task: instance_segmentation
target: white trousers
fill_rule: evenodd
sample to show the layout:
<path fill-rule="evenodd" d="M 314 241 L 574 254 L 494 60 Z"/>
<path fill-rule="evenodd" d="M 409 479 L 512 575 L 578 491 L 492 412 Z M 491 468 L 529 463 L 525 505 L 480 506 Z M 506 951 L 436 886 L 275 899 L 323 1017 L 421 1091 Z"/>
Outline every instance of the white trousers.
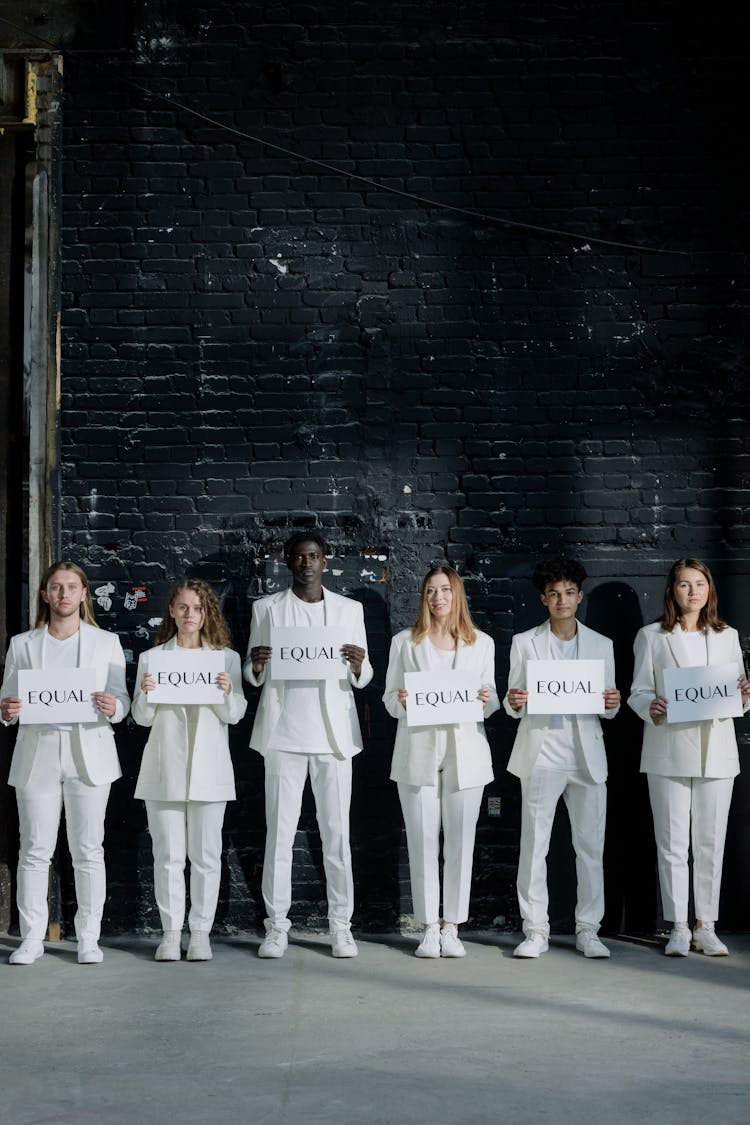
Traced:
<path fill-rule="evenodd" d="M 686 922 L 688 918 L 689 878 L 688 855 L 692 839 L 694 905 L 696 917 L 705 922 L 715 922 L 718 917 L 724 847 L 734 778 L 669 777 L 649 774 L 648 781 L 657 849 L 657 860 L 664 918 L 673 922 Z"/>
<path fill-rule="evenodd" d="M 458 924 L 468 919 L 475 835 L 484 786 L 459 790 L 444 770 L 438 770 L 438 786 L 414 786 L 398 782 L 398 791 L 406 829 L 413 908 L 416 920 L 424 924 L 433 924 L 441 919 L 439 861 L 441 820 L 443 835 L 443 857 L 442 916 L 445 921 Z"/>
<path fill-rule="evenodd" d="M 309 754 L 269 750 L 265 756 L 265 796 L 267 829 L 262 884 L 262 890 L 268 923 L 285 931 L 291 927 L 287 917 L 291 903 L 293 846 L 301 811 L 304 786 L 309 775 L 316 806 L 316 814 L 321 840 L 327 889 L 329 923 L 333 926 L 349 925 L 353 911 L 353 883 L 349 834 L 349 821 L 352 785 L 352 763 L 329 754 Z"/>
<path fill-rule="evenodd" d="M 163 931 L 181 931 L 184 923 L 186 900 L 185 869 L 186 859 L 190 859 L 190 909 L 188 921 L 190 931 L 210 932 L 213 925 L 218 899 L 221 873 L 222 831 L 226 802 L 165 802 L 146 800 L 146 807 L 154 860 L 154 889 Z"/>
<path fill-rule="evenodd" d="M 73 865 L 77 906 L 74 922 L 77 939 L 98 940 L 106 894 L 106 878 L 103 847 L 104 823 L 110 785 L 92 786 L 81 779 L 74 763 L 70 745 L 70 732 L 53 731 L 40 735 L 40 744 L 31 780 L 25 787 L 16 789 L 20 834 L 20 850 L 17 874 L 17 897 L 21 937 L 44 941 L 48 926 L 48 899 L 49 865 L 57 842 L 62 808 L 65 812 L 67 837 Z"/>
<path fill-rule="evenodd" d="M 535 768 L 529 777 L 521 779 L 522 801 L 521 841 L 517 885 L 519 904 L 525 934 L 535 930 L 549 932 L 547 873 L 547 857 L 556 808 L 560 797 L 564 799 L 570 820 L 572 841 L 576 858 L 577 896 L 575 916 L 576 930 L 592 928 L 598 930 L 604 910 L 603 854 L 606 814 L 606 784 L 593 782 L 584 772 Z"/>

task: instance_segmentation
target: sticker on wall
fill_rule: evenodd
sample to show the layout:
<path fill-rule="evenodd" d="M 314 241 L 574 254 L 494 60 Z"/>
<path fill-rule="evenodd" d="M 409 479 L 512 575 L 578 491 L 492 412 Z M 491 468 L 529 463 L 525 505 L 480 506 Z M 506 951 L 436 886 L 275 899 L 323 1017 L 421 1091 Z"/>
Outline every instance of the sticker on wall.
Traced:
<path fill-rule="evenodd" d="M 112 600 L 111 596 L 115 591 L 115 586 L 109 582 L 94 589 L 94 594 L 96 599 L 97 605 L 105 611 L 109 611 L 112 606 Z"/>
<path fill-rule="evenodd" d="M 146 585 L 142 586 L 134 586 L 125 594 L 124 601 L 124 608 L 131 611 L 136 609 L 140 603 L 145 603 L 148 599 L 148 593 Z"/>

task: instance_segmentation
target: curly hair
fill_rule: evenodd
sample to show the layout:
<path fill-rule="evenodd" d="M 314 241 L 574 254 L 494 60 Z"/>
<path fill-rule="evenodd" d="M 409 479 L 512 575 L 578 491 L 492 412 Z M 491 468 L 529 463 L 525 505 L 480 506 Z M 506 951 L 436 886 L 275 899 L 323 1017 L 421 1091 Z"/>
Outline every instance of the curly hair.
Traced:
<path fill-rule="evenodd" d="M 700 612 L 698 622 L 698 630 L 705 631 L 709 628 L 718 633 L 729 627 L 727 623 L 718 617 L 718 596 L 711 572 L 707 565 L 700 560 L 691 558 L 685 558 L 676 561 L 672 566 L 667 577 L 664 598 L 664 612 L 660 620 L 663 631 L 671 632 L 682 616 L 674 597 L 674 588 L 679 578 L 680 571 L 690 568 L 699 572 L 707 579 L 709 590 L 707 602 Z"/>
<path fill-rule="evenodd" d="M 35 627 L 39 629 L 50 622 L 50 607 L 42 595 L 46 590 L 50 580 L 57 571 L 70 571 L 79 577 L 85 589 L 85 597 L 79 608 L 80 619 L 87 624 L 98 627 L 94 614 L 88 579 L 83 569 L 74 562 L 65 560 L 52 563 L 45 571 L 40 580 L 37 596 L 37 605 Z"/>
<path fill-rule="evenodd" d="M 580 592 L 583 583 L 587 577 L 587 573 L 583 565 L 573 558 L 566 556 L 557 556 L 538 562 L 532 576 L 532 582 L 539 591 L 544 594 L 548 586 L 561 582 L 569 582 L 575 584 Z"/>
<path fill-rule="evenodd" d="M 217 596 L 209 584 L 201 579 L 185 578 L 176 583 L 168 594 L 165 611 L 156 639 L 156 644 L 163 644 L 177 634 L 177 626 L 169 611 L 181 591 L 190 590 L 199 597 L 204 616 L 204 621 L 201 631 L 201 640 L 213 649 L 231 648 L 231 636 L 229 628 L 221 610 Z"/>
<path fill-rule="evenodd" d="M 452 595 L 451 613 L 447 630 L 456 642 L 461 641 L 468 646 L 476 641 L 477 631 L 470 613 L 462 579 L 455 569 L 444 563 L 431 568 L 423 580 L 420 601 L 420 606 L 416 623 L 412 628 L 412 639 L 415 644 L 420 642 L 430 629 L 432 620 L 427 599 L 427 589 L 432 579 L 436 576 L 442 574 L 446 576 L 450 584 Z"/>
<path fill-rule="evenodd" d="M 325 556 L 328 551 L 328 546 L 321 533 L 315 530 L 297 531 L 287 539 L 283 546 L 283 554 L 284 560 L 288 563 L 293 551 L 297 549 L 302 543 L 311 542 L 315 543 L 319 548 L 322 555 Z"/>

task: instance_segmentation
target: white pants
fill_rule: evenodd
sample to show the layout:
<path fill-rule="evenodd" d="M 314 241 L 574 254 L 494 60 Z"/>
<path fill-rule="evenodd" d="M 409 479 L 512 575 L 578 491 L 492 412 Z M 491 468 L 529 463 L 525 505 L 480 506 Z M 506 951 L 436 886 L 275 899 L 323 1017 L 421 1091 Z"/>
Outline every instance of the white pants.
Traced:
<path fill-rule="evenodd" d="M 98 940 L 106 894 L 106 878 L 103 847 L 104 823 L 110 785 L 92 786 L 81 779 L 73 760 L 70 743 L 70 731 L 55 731 L 42 734 L 31 781 L 25 787 L 16 789 L 20 834 L 20 850 L 17 874 L 17 897 L 21 937 L 44 941 L 48 925 L 48 896 L 49 866 L 57 841 L 62 809 L 64 805 L 68 843 L 74 870 L 77 910 L 74 921 L 77 939 Z"/>
<path fill-rule="evenodd" d="M 606 784 L 593 782 L 584 772 L 535 768 L 529 777 L 521 778 L 522 798 L 521 842 L 517 885 L 518 897 L 524 932 L 549 931 L 547 875 L 547 857 L 556 808 L 560 797 L 564 799 L 570 820 L 572 841 L 576 857 L 577 897 L 575 916 L 576 930 L 589 929 L 598 930 L 604 910 L 603 854 L 606 814 Z"/>
<path fill-rule="evenodd" d="M 413 908 L 416 920 L 426 924 L 436 923 L 441 919 L 439 860 L 441 820 L 443 833 L 443 917 L 445 921 L 460 924 L 468 919 L 475 835 L 484 786 L 458 790 L 455 779 L 445 770 L 439 770 L 437 786 L 414 786 L 398 782 L 398 791 L 406 829 Z"/>
<path fill-rule="evenodd" d="M 309 772 L 320 834 L 327 888 L 329 922 L 332 926 L 349 925 L 353 911 L 353 883 L 349 837 L 349 822 L 352 782 L 352 763 L 329 754 L 309 754 L 269 750 L 265 756 L 265 796 L 267 829 L 262 884 L 262 890 L 268 922 L 275 927 L 288 930 L 290 926 L 287 916 L 291 904 L 293 844 L 300 816 L 304 786 Z"/>
<path fill-rule="evenodd" d="M 214 921 L 220 886 L 222 842 L 222 831 L 226 802 L 164 802 L 146 800 L 146 807 L 154 859 L 154 889 L 163 931 L 181 931 L 183 927 L 186 901 L 185 872 L 186 859 L 190 859 L 190 909 L 188 921 L 190 931 L 210 932 Z"/>
<path fill-rule="evenodd" d="M 689 879 L 688 856 L 692 839 L 694 904 L 696 917 L 705 922 L 715 922 L 718 917 L 724 847 L 734 778 L 671 777 L 648 774 L 648 781 L 657 849 L 657 860 L 664 918 L 673 922 L 686 922 L 688 917 Z"/>

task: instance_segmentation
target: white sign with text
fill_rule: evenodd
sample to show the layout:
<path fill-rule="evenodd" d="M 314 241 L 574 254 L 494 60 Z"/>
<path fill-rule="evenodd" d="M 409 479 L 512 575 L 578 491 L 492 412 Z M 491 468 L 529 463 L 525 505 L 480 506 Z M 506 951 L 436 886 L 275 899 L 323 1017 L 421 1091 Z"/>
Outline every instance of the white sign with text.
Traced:
<path fill-rule="evenodd" d="M 278 627 L 271 628 L 271 678 L 279 680 L 297 680 L 347 679 L 348 665 L 341 653 L 341 647 L 348 642 L 346 630 L 338 627 Z"/>
<path fill-rule="evenodd" d="M 664 669 L 664 684 L 667 701 L 667 719 L 668 723 L 691 722 L 716 718 L 738 717 L 743 714 L 741 692 L 738 685 L 739 671 L 737 664 L 728 663 L 719 665 Z"/>
<path fill-rule="evenodd" d="M 483 705 L 479 696 L 481 686 L 480 673 L 476 670 L 413 672 L 405 673 L 404 683 L 407 693 L 407 723 L 409 727 L 483 721 Z"/>
<path fill-rule="evenodd" d="M 148 695 L 148 702 L 153 703 L 191 705 L 196 704 L 217 704 L 224 701 L 224 692 L 217 682 L 217 675 L 225 670 L 225 657 L 222 651 L 206 649 L 187 650 L 174 648 L 151 653 L 148 658 L 148 671 L 156 681 L 156 686 Z"/>
<path fill-rule="evenodd" d="M 605 709 L 603 694 L 605 689 L 603 660 L 529 660 L 527 664 L 527 686 L 528 694 L 527 713 L 532 714 L 603 714 Z"/>
<path fill-rule="evenodd" d="M 18 721 L 20 725 L 92 723 L 97 721 L 99 714 L 91 698 L 96 689 L 96 674 L 93 668 L 18 670 L 18 690 L 22 703 Z"/>

